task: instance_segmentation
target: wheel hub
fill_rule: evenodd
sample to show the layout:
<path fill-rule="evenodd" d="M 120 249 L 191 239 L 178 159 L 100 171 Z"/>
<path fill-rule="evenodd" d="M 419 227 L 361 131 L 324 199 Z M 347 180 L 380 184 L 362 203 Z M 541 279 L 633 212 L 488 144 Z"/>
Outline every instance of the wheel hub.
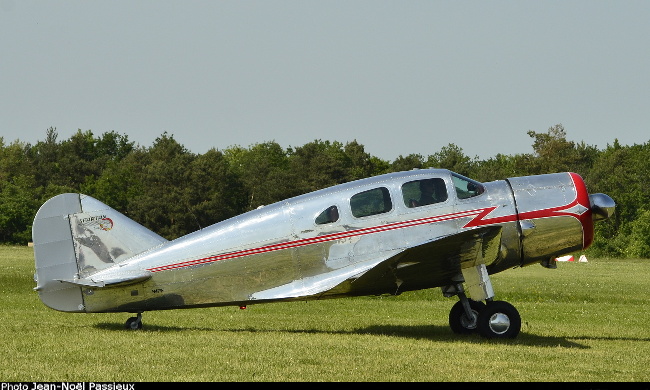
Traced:
<path fill-rule="evenodd" d="M 474 314 L 473 318 L 470 319 L 466 314 L 463 314 L 460 319 L 461 325 L 467 329 L 476 329 L 477 325 L 477 321 L 478 313 L 474 310 L 472 310 L 473 315 Z"/>
<path fill-rule="evenodd" d="M 506 314 L 502 313 L 494 313 L 489 320 L 489 326 L 492 331 L 496 334 L 502 334 L 508 331 L 510 327 L 510 318 Z"/>

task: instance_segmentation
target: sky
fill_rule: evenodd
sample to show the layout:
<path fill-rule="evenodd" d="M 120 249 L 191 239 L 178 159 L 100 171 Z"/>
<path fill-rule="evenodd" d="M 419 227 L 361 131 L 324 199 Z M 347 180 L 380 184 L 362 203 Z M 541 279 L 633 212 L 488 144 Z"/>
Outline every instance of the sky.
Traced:
<path fill-rule="evenodd" d="M 485 159 L 501 154 L 532 153 L 533 140 L 526 132 L 545 133 L 552 125 L 563 124 L 568 140 L 604 148 L 618 140 L 623 146 L 650 142 L 650 1 L 567 0 L 557 1 L 318 0 L 208 1 L 186 0 L 114 0 L 108 1 L 0 0 L 0 135 L 6 144 L 17 140 L 33 144 L 44 139 L 48 128 L 55 127 L 61 141 L 79 131 L 91 130 L 96 137 L 112 130 L 147 148 L 165 132 L 194 153 L 273 141 L 285 148 L 301 146 L 318 139 L 345 143 L 355 140 L 371 155 L 390 161 L 416 152 L 426 157 L 453 143 L 467 155 Z"/>

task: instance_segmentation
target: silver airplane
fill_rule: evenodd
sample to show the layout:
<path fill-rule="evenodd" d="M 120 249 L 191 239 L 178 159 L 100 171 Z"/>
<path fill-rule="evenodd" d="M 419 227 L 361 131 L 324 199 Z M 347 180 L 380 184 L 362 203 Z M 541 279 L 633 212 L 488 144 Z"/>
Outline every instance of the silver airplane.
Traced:
<path fill-rule="evenodd" d="M 555 257 L 587 248 L 594 238 L 593 222 L 611 217 L 616 203 L 606 194 L 589 194 L 581 177 L 573 172 L 521 177 L 482 183 L 444 169 L 422 169 L 381 175 L 338 185 L 267 205 L 171 241 L 167 240 L 90 196 L 68 193 L 55 196 L 43 204 L 34 218 L 33 229 L 37 292 L 44 305 L 63 312 L 124 312 L 136 314 L 125 322 L 126 329 L 141 329 L 143 311 L 220 306 L 239 306 L 280 301 L 307 300 L 385 294 L 440 287 L 445 297 L 459 296 L 448 316 L 452 331 L 459 334 L 477 333 L 488 338 L 516 338 L 521 328 L 521 317 L 513 305 L 495 299 L 490 274 L 535 263 L 555 269 Z"/>

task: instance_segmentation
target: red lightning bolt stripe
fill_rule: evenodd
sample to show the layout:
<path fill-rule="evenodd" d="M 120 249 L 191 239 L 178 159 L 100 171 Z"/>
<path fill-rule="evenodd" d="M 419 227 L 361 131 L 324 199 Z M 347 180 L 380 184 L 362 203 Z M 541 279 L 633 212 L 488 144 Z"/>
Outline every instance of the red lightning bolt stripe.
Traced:
<path fill-rule="evenodd" d="M 546 218 L 562 216 L 568 216 L 576 218 L 581 222 L 583 229 L 583 248 L 585 249 L 591 245 L 594 233 L 589 196 L 583 180 L 578 174 L 573 173 L 569 173 L 576 191 L 576 196 L 574 200 L 565 205 L 543 209 L 530 211 L 520 212 L 518 216 L 514 215 L 487 218 L 489 214 L 497 208 L 496 206 L 484 209 L 480 214 L 463 226 L 463 228 L 469 228 L 511 222 L 518 219 L 522 220 Z"/>

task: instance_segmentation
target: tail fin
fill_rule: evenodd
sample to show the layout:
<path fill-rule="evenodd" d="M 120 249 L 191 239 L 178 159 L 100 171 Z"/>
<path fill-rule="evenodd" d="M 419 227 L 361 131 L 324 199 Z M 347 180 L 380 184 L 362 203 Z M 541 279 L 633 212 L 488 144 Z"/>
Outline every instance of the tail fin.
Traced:
<path fill-rule="evenodd" d="M 53 197 L 43 204 L 36 214 L 32 230 L 36 270 L 35 278 L 40 299 L 46 305 L 56 310 L 74 312 L 84 312 L 84 307 L 81 287 L 60 281 L 84 278 L 98 271 L 112 266 L 162 243 L 167 240 L 92 197 L 83 194 L 67 193 Z"/>

